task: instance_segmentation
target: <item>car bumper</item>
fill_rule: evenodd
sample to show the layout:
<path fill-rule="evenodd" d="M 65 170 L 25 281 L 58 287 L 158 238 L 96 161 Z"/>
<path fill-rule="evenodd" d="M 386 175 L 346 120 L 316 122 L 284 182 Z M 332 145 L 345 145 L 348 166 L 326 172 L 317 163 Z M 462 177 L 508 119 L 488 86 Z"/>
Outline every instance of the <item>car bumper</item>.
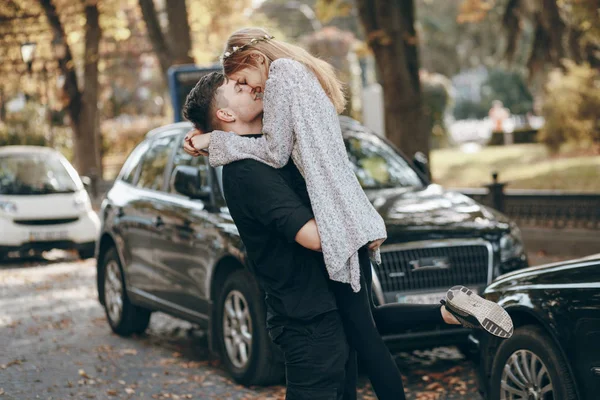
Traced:
<path fill-rule="evenodd" d="M 31 250 L 40 251 L 48 251 L 53 249 L 72 250 L 88 253 L 93 251 L 95 247 L 95 241 L 80 243 L 76 243 L 72 241 L 65 240 L 61 241 L 28 242 L 18 246 L 0 246 L 0 254 L 4 254 L 17 251 L 25 253 Z"/>
<path fill-rule="evenodd" d="M 66 249 L 75 249 L 88 248 L 91 244 L 92 248 L 98 236 L 100 224 L 97 214 L 92 210 L 80 215 L 77 221 L 62 224 L 44 225 L 30 225 L 18 224 L 9 219 L 0 219 L 0 224 L 2 228 L 0 232 L 0 250 L 4 252 L 11 251 L 34 249 L 51 249 L 55 248 Z"/>

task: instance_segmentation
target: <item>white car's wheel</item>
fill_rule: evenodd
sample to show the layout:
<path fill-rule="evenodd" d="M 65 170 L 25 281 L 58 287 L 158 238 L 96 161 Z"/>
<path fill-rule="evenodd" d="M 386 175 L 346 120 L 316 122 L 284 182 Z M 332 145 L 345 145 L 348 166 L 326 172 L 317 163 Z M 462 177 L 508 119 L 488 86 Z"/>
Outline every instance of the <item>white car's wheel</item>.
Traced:
<path fill-rule="evenodd" d="M 84 260 L 95 257 L 94 256 L 94 250 L 93 248 L 91 249 L 86 249 L 78 250 L 78 254 L 81 260 Z"/>

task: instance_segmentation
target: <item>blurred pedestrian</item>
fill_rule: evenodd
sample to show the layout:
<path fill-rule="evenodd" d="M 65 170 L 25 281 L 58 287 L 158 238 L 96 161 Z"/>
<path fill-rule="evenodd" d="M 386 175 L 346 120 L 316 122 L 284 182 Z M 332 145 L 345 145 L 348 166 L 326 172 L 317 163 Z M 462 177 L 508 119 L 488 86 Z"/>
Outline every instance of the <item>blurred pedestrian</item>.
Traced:
<path fill-rule="evenodd" d="M 503 140 L 505 145 L 509 145 L 513 143 L 512 129 L 509 129 L 509 123 L 510 111 L 503 105 L 502 101 L 498 100 L 494 100 L 488 114 L 493 124 L 493 132 L 502 133 L 503 135 Z"/>

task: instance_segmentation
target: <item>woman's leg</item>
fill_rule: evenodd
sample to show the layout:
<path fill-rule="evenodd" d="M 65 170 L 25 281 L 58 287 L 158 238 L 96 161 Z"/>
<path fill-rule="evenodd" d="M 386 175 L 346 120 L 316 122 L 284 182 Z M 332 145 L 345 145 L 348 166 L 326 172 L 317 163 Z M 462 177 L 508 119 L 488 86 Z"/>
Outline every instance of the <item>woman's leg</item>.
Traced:
<path fill-rule="evenodd" d="M 443 317 L 441 304 L 388 304 L 376 306 L 372 297 L 372 291 L 368 290 L 369 302 L 372 308 L 372 314 L 378 331 L 382 335 L 397 333 L 418 327 L 428 329 L 434 329 L 438 326 L 448 323 Z M 365 260 L 361 265 L 361 271 L 365 278 L 367 287 L 371 289 L 372 281 L 372 272 L 370 260 Z M 460 324 L 455 319 L 454 324 Z M 454 320 L 450 315 L 449 319 Z"/>
<path fill-rule="evenodd" d="M 378 331 L 383 335 L 405 331 L 416 327 L 433 329 L 439 325 L 445 324 L 441 310 L 442 304 L 387 304 L 379 306 L 375 305 L 372 299 L 372 293 L 369 289 L 370 301 L 372 312 Z M 372 276 L 371 265 L 365 263 L 361 271 L 364 275 L 367 283 L 367 287 L 371 289 Z"/>
<path fill-rule="evenodd" d="M 441 305 L 431 304 L 416 305 L 410 304 L 389 304 L 381 306 L 374 306 L 372 312 L 376 326 L 380 334 L 383 335 L 398 333 L 416 328 L 423 329 L 435 329 L 437 326 L 446 324 L 443 318 L 441 310 Z"/>
<path fill-rule="evenodd" d="M 354 293 L 349 285 L 336 282 L 332 282 L 332 289 L 336 296 L 339 311 L 342 317 L 348 342 L 356 351 L 361 364 L 365 369 L 377 396 L 381 400 L 401 400 L 405 399 L 404 389 L 400 372 L 387 347 L 377 329 L 371 313 L 370 288 L 366 281 L 364 272 L 361 276 L 361 289 L 358 293 Z M 365 248 L 360 250 L 359 255 L 362 264 L 369 263 L 368 253 Z"/>

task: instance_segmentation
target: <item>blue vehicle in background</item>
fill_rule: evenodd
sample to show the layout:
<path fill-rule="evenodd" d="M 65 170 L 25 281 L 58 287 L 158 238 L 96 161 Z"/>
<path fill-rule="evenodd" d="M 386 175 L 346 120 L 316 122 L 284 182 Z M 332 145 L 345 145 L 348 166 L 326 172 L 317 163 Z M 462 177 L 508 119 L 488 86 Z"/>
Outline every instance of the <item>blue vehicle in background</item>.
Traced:
<path fill-rule="evenodd" d="M 215 71 L 221 71 L 222 67 L 218 64 L 212 65 L 213 66 L 202 67 L 192 64 L 187 64 L 183 65 L 178 65 L 170 67 L 168 71 L 168 80 L 169 92 L 174 113 L 174 122 L 179 122 L 183 121 L 182 110 L 187 95 L 193 88 L 202 76 Z"/>

